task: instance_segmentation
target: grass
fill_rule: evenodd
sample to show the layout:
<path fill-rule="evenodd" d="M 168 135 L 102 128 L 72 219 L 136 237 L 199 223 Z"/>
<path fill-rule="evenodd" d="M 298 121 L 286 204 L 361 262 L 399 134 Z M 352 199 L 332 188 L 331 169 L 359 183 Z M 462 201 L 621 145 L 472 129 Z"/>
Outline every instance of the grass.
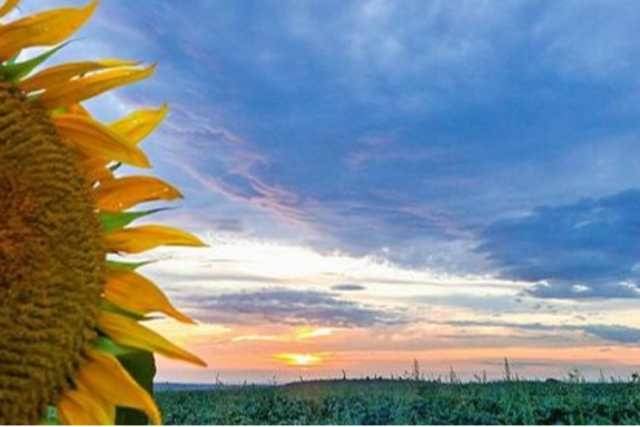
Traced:
<path fill-rule="evenodd" d="M 629 383 L 605 383 L 510 381 L 464 384 L 400 380 L 333 380 L 292 384 L 278 387 L 251 386 L 205 391 L 163 391 L 156 394 L 166 424 L 289 425 L 311 424 L 368 425 L 416 424 L 516 424 L 520 425 L 545 424 L 640 424 L 640 385 Z"/>

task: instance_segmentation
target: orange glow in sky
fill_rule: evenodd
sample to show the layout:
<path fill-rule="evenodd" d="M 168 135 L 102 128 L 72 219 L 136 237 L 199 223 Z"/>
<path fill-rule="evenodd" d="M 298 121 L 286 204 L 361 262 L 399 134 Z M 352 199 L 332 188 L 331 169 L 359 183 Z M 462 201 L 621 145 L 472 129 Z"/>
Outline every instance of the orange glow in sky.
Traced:
<path fill-rule="evenodd" d="M 300 327 L 296 329 L 296 338 L 300 340 L 310 339 L 330 336 L 334 334 L 334 329 L 330 328 L 322 327 L 318 328 L 306 327 Z"/>
<path fill-rule="evenodd" d="M 224 382 L 241 383 L 247 380 L 263 383 L 294 381 L 304 374 L 305 379 L 404 375 L 416 359 L 426 376 L 446 376 L 452 367 L 464 380 L 486 371 L 491 379 L 502 379 L 504 358 L 508 358 L 512 369 L 522 378 L 562 378 L 569 370 L 578 369 L 591 379 L 597 379 L 601 370 L 608 376 L 627 376 L 636 368 L 640 350 L 633 342 L 635 330 L 640 330 L 640 311 L 636 301 L 584 301 L 544 300 L 523 296 L 528 283 L 506 281 L 490 277 L 441 275 L 428 271 L 418 271 L 375 259 L 338 253 L 320 253 L 307 248 L 229 238 L 225 241 L 217 238 L 215 248 L 187 252 L 173 248 L 164 253 L 166 261 L 147 267 L 152 278 L 160 283 L 170 277 L 175 288 L 166 288 L 169 296 L 182 299 L 181 308 L 199 322 L 198 326 L 180 324 L 169 319 L 156 319 L 147 325 L 208 362 L 209 369 L 197 369 L 159 357 L 159 381 L 208 383 L 219 374 Z"/>
<path fill-rule="evenodd" d="M 324 361 L 324 357 L 319 354 L 309 354 L 287 353 L 282 353 L 274 356 L 275 359 L 286 364 L 290 366 L 305 367 L 316 366 Z"/>

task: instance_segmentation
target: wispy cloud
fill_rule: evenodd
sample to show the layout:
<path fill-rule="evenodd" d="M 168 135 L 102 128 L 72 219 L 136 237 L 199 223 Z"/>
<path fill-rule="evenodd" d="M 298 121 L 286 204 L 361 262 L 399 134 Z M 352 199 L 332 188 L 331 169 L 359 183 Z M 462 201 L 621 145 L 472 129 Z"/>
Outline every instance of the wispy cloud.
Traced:
<path fill-rule="evenodd" d="M 371 307 L 341 298 L 334 294 L 309 290 L 299 291 L 283 288 L 268 288 L 258 290 L 223 294 L 216 296 L 199 296 L 190 301 L 190 305 L 200 312 L 199 318 L 210 322 L 228 324 L 262 324 L 266 323 L 297 326 L 310 325 L 317 325 L 339 327 L 370 327 L 378 325 L 396 325 L 408 322 L 407 316 L 398 311 Z"/>
<path fill-rule="evenodd" d="M 355 284 L 347 283 L 345 284 L 338 284 L 331 287 L 332 291 L 345 292 L 351 292 L 362 291 L 367 289 L 366 286 L 359 284 Z"/>
<path fill-rule="evenodd" d="M 640 328 L 618 325 L 588 324 L 581 325 L 573 324 L 556 324 L 530 323 L 502 322 L 498 321 L 449 321 L 448 325 L 464 327 L 499 328 L 505 328 L 517 330 L 532 331 L 567 332 L 577 332 L 593 336 L 613 343 L 628 344 L 632 345 L 640 342 Z"/>

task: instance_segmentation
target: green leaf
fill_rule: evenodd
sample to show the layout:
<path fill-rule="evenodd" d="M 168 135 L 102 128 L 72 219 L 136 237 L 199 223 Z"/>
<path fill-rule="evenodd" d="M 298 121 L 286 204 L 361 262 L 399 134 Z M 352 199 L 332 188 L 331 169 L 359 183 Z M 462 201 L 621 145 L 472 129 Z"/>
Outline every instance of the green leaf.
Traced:
<path fill-rule="evenodd" d="M 140 350 L 129 347 L 119 345 L 109 338 L 105 336 L 100 336 L 94 340 L 92 344 L 94 348 L 102 352 L 113 355 L 118 357 L 134 353 L 138 353 L 142 351 Z"/>
<path fill-rule="evenodd" d="M 6 61 L 5 62 L 6 65 L 11 65 L 15 64 L 19 56 L 19 55 L 20 54 L 16 55 Z"/>
<path fill-rule="evenodd" d="M 42 93 L 34 93 L 36 94 L 31 94 L 27 95 L 26 100 L 29 103 L 34 103 L 38 101 L 42 96 Z"/>
<path fill-rule="evenodd" d="M 17 82 L 29 74 L 53 55 L 64 47 L 70 43 L 67 42 L 42 54 L 24 62 L 16 63 L 15 61 L 12 63 L 8 63 L 0 68 L 0 78 L 5 81 L 13 82 Z"/>
<path fill-rule="evenodd" d="M 123 366 L 142 388 L 146 389 L 153 397 L 153 382 L 156 372 L 155 360 L 152 353 L 142 351 L 134 354 L 130 354 L 119 356 L 118 358 Z M 116 425 L 149 425 L 149 418 L 143 413 L 135 409 L 117 407 L 116 416 Z"/>
<path fill-rule="evenodd" d="M 42 419 L 42 424 L 47 425 L 62 425 L 62 424 L 58 417 L 57 413 L 57 409 L 53 406 L 49 406 L 47 409 L 47 413 L 44 419 L 43 421 Z"/>
<path fill-rule="evenodd" d="M 137 320 L 141 320 L 145 319 L 145 315 L 143 314 L 124 309 L 112 303 L 107 300 L 103 299 L 100 304 L 101 304 L 101 309 L 108 312 L 125 316 Z"/>
<path fill-rule="evenodd" d="M 53 117 L 54 116 L 61 114 L 68 114 L 69 110 L 67 107 L 58 107 L 51 110 L 50 109 L 50 113 Z"/>
<path fill-rule="evenodd" d="M 142 217 L 162 211 L 167 209 L 156 209 L 152 210 L 135 212 L 103 213 L 101 213 L 100 217 L 104 231 L 108 232 L 122 229 L 134 221 Z"/>

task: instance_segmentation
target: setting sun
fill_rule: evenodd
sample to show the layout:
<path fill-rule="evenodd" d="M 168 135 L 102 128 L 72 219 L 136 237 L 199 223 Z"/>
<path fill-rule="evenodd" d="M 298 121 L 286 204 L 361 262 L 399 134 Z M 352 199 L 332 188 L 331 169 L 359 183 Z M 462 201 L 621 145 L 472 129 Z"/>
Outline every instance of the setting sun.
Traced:
<path fill-rule="evenodd" d="M 324 357 L 318 354 L 308 354 L 286 353 L 282 353 L 274 356 L 275 359 L 284 363 L 290 366 L 308 367 L 315 366 L 319 364 L 324 361 Z"/>

